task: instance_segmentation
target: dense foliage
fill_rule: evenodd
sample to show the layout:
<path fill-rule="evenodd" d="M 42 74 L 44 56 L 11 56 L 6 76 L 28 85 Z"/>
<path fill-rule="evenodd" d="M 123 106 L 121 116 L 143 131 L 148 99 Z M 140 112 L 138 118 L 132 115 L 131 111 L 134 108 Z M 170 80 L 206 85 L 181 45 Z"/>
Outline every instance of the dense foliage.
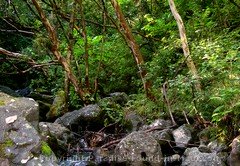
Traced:
<path fill-rule="evenodd" d="M 145 61 L 143 68 L 147 70 L 146 80 L 151 81 L 152 86 L 151 90 L 156 100 L 151 100 L 145 97 L 142 84 L 134 58 L 127 42 L 123 35 L 123 31 L 119 25 L 119 21 L 110 2 L 102 0 L 67 1 L 57 0 L 43 0 L 39 2 L 47 18 L 56 31 L 61 55 L 68 60 L 71 69 L 76 76 L 85 93 L 84 99 L 89 102 L 94 102 L 100 98 L 112 92 L 122 91 L 132 95 L 127 107 L 138 110 L 139 114 L 145 117 L 150 121 L 160 116 L 168 116 L 168 106 L 162 94 L 166 92 L 171 108 L 175 115 L 182 115 L 184 110 L 191 117 L 199 116 L 217 128 L 217 137 L 227 140 L 239 134 L 240 102 L 240 52 L 239 42 L 240 38 L 239 19 L 240 4 L 238 1 L 226 0 L 209 0 L 199 1 L 175 0 L 176 6 L 183 20 L 190 49 L 190 54 L 197 68 L 203 90 L 197 92 L 194 86 L 197 80 L 192 77 L 186 64 L 186 58 L 184 58 L 177 25 L 172 15 L 167 1 L 127 0 L 118 0 L 125 18 L 131 29 Z M 18 52 L 26 56 L 17 58 L 0 53 L 0 69 L 1 75 L 0 84 L 9 86 L 15 90 L 29 86 L 36 92 L 54 94 L 61 90 L 64 90 L 66 77 L 64 69 L 53 55 L 51 45 L 52 40 L 31 0 L 17 1 L 0 1 L 0 47 L 12 52 Z M 79 107 L 83 104 L 75 90 L 72 84 L 69 90 L 71 107 Z M 118 120 L 122 117 L 122 113 L 117 113 L 107 121 Z M 90 86 L 85 83 L 88 78 L 90 82 Z M 73 49 L 70 57 L 69 53 L 69 48 Z M 162 86 L 167 82 L 167 90 Z"/>

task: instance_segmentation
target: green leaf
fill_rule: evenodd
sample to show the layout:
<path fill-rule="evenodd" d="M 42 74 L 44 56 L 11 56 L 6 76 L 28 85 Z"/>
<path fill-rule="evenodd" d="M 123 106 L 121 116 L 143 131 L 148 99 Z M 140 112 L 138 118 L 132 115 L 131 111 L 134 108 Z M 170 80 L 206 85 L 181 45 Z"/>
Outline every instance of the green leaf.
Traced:
<path fill-rule="evenodd" d="M 213 123 L 214 122 L 218 122 L 222 120 L 220 119 L 222 119 L 224 115 L 224 112 L 225 106 L 223 105 L 218 107 L 213 111 L 212 118 Z"/>
<path fill-rule="evenodd" d="M 235 103 L 235 104 L 232 108 L 232 109 L 235 113 L 240 114 L 240 102 L 239 102 Z"/>
<path fill-rule="evenodd" d="M 98 35 L 100 36 L 96 36 L 92 39 L 91 43 L 94 45 L 100 43 L 103 37 L 102 35 Z"/>
<path fill-rule="evenodd" d="M 215 97 L 210 97 L 210 104 L 214 105 L 213 106 L 217 107 L 224 104 L 225 103 L 224 99 L 220 97 L 214 96 Z"/>

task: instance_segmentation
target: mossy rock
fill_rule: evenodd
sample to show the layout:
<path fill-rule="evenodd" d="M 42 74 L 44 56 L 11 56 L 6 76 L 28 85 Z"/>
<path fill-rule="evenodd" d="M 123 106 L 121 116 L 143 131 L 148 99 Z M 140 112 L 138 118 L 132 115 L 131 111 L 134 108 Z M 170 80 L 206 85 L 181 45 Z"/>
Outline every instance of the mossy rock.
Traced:
<path fill-rule="evenodd" d="M 3 158 L 7 158 L 5 157 L 9 158 L 12 156 L 9 156 L 6 152 L 6 148 L 10 148 L 10 147 L 14 146 L 14 142 L 10 139 L 5 140 L 3 143 L 0 143 L 0 157 Z"/>
<path fill-rule="evenodd" d="M 62 91 L 58 91 L 52 105 L 51 104 L 50 110 L 47 114 L 46 117 L 49 119 L 51 119 L 59 116 L 64 114 L 65 112 L 66 114 L 66 109 L 65 105 L 66 103 L 65 96 L 65 92 L 61 90 Z"/>
<path fill-rule="evenodd" d="M 41 151 L 43 155 L 48 157 L 52 155 L 53 153 L 51 149 L 46 142 L 42 141 L 41 146 Z"/>
<path fill-rule="evenodd" d="M 6 105 L 5 104 L 5 102 L 1 100 L 0 101 L 0 106 Z"/>

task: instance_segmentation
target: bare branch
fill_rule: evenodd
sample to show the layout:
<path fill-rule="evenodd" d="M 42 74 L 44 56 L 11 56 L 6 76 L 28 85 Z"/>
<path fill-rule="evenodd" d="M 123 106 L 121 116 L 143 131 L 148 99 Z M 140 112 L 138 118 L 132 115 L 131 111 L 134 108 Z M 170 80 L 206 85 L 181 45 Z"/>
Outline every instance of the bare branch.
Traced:
<path fill-rule="evenodd" d="M 0 54 L 2 54 L 6 55 L 10 57 L 17 58 L 22 57 L 26 57 L 26 56 L 19 53 L 15 53 L 4 49 L 0 47 Z"/>
<path fill-rule="evenodd" d="M 0 29 L 1 32 L 16 33 L 15 32 L 27 34 L 31 35 L 35 35 L 35 33 L 34 32 L 30 32 L 22 30 L 17 30 L 19 29 L 15 30 L 10 30 Z"/>

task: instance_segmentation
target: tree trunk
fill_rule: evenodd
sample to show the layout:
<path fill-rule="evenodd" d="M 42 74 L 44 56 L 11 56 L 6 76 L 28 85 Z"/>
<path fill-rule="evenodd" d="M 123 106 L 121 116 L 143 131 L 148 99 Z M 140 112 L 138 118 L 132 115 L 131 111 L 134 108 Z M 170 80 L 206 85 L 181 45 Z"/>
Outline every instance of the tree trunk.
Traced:
<path fill-rule="evenodd" d="M 71 67 L 71 62 L 73 58 L 73 54 L 74 38 L 73 33 L 75 20 L 76 4 L 75 2 L 73 5 L 73 10 L 72 8 L 70 19 L 69 26 L 69 30 L 67 36 L 68 40 L 67 38 L 68 43 L 67 56 L 66 60 L 70 67 Z M 64 113 L 68 112 L 69 103 L 70 99 L 70 81 L 68 77 L 68 75 L 65 71 L 64 89 L 65 93 L 65 104 Z"/>
<path fill-rule="evenodd" d="M 201 91 L 201 87 L 200 80 L 197 70 L 193 61 L 190 55 L 190 53 L 187 39 L 186 35 L 186 31 L 181 17 L 178 12 L 175 5 L 174 0 L 168 0 L 170 7 L 172 13 L 177 23 L 181 40 L 183 52 L 184 52 L 184 57 L 185 55 L 187 65 L 192 75 L 196 80 L 195 87 L 198 92 Z"/>
<path fill-rule="evenodd" d="M 153 100 L 156 98 L 150 93 L 151 84 L 149 80 L 146 80 L 146 75 L 147 73 L 145 68 L 144 70 L 144 62 L 143 57 L 140 51 L 139 47 L 134 38 L 131 30 L 126 21 L 119 4 L 118 4 L 117 0 L 111 0 L 112 5 L 119 20 L 121 26 L 123 30 L 124 37 L 130 48 L 132 52 L 134 57 L 137 64 L 140 75 L 143 85 L 145 92 L 148 98 L 149 98 Z"/>
<path fill-rule="evenodd" d="M 49 21 L 46 17 L 43 11 L 43 10 L 37 1 L 38 0 L 32 0 L 33 4 L 35 7 L 42 21 L 42 22 L 46 29 L 49 35 L 49 37 L 51 41 L 52 46 L 51 50 L 56 59 L 60 62 L 64 69 L 69 79 L 69 80 L 73 85 L 76 91 L 83 102 L 85 100 L 84 98 L 85 94 L 80 85 L 76 77 L 73 73 L 69 64 L 66 59 L 62 56 L 59 50 L 59 44 L 56 32 L 52 25 L 51 25 Z"/>
<path fill-rule="evenodd" d="M 86 25 L 85 17 L 84 13 L 83 2 L 82 0 L 75 0 L 78 2 L 80 11 L 81 19 L 82 33 L 84 40 L 84 44 L 85 56 L 84 54 L 85 62 L 85 84 L 88 91 L 90 91 L 90 87 L 89 74 L 89 61 L 88 44 L 87 34 Z"/>

